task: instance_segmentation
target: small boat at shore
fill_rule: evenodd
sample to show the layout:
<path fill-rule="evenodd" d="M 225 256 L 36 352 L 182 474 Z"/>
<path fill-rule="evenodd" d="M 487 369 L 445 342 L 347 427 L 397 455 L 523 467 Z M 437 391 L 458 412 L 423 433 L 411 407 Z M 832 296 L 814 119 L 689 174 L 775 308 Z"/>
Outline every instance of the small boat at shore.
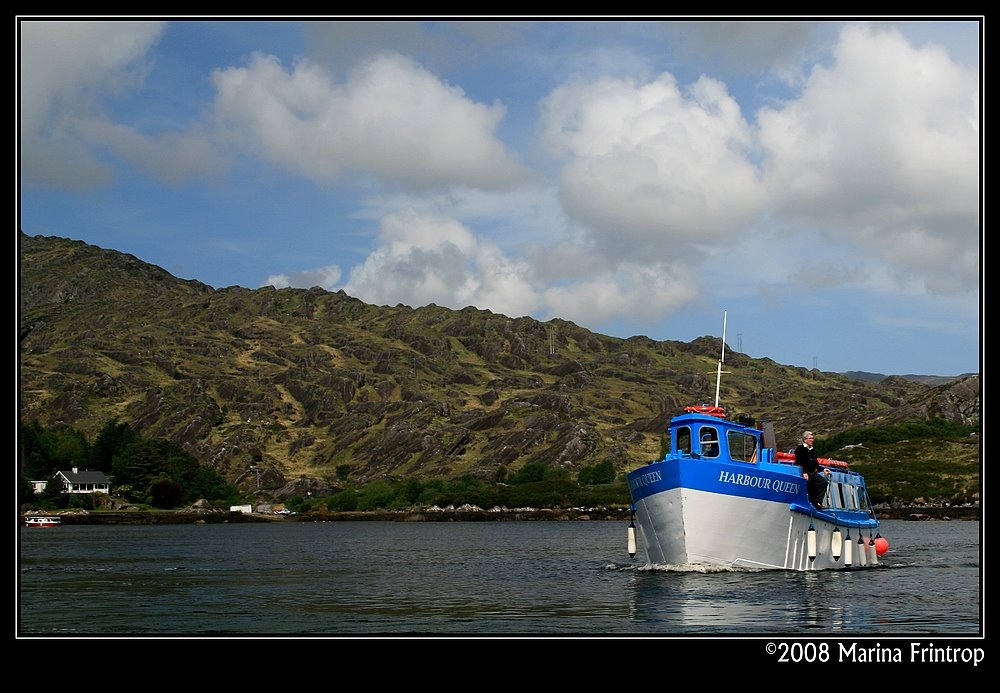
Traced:
<path fill-rule="evenodd" d="M 61 518 L 57 516 L 29 516 L 25 518 L 25 526 L 30 527 L 56 527 L 61 526 Z"/>
<path fill-rule="evenodd" d="M 776 451 L 773 427 L 744 415 L 730 420 L 719 403 L 719 383 L 725 351 L 725 326 L 724 322 L 722 355 L 717 371 L 715 404 L 690 406 L 671 420 L 668 432 L 671 446 L 662 459 L 638 468 L 626 475 L 632 501 L 632 517 L 628 529 L 628 552 L 633 558 L 640 543 L 650 564 L 670 566 L 757 569 L 816 570 L 875 567 L 889 544 L 879 533 L 879 522 L 869 499 L 864 477 L 843 461 L 819 458 L 828 482 L 826 496 L 819 509 L 810 502 L 804 477 L 792 454 Z"/>

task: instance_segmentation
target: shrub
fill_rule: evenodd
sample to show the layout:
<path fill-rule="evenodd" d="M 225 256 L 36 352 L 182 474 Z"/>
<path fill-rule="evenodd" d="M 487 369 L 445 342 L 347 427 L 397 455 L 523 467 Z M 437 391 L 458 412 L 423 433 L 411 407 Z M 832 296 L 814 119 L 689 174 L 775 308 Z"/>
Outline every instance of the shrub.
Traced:
<path fill-rule="evenodd" d="M 328 510 L 335 512 L 349 512 L 357 510 L 358 506 L 358 493 L 352 489 L 347 489 L 329 497 L 326 502 Z"/>

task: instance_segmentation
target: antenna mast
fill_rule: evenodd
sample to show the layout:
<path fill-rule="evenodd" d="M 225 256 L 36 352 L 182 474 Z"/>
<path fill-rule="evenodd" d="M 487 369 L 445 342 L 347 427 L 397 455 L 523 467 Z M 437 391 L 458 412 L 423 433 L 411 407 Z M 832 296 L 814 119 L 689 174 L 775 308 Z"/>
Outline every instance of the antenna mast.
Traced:
<path fill-rule="evenodd" d="M 727 319 L 727 311 L 724 310 L 724 320 L 722 342 L 722 352 L 717 367 L 717 375 L 715 399 L 715 406 L 719 407 L 720 385 L 721 381 L 722 367 L 724 361 L 725 353 L 726 325 Z"/>

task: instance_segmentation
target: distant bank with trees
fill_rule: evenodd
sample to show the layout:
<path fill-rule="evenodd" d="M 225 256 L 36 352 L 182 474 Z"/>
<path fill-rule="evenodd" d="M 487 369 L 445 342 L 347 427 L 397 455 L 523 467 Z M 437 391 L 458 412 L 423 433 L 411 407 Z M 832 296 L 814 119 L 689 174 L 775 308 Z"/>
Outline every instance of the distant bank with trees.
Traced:
<path fill-rule="evenodd" d="M 63 510 L 77 508 L 90 511 L 127 506 L 145 509 L 173 510 L 204 501 L 219 509 L 261 501 L 260 495 L 244 493 L 174 443 L 142 438 L 127 424 L 112 419 L 105 424 L 93 442 L 74 428 L 46 429 L 35 421 L 21 426 L 19 503 L 22 509 Z M 496 508 L 568 509 L 627 509 L 631 502 L 624 474 L 617 474 L 610 460 L 579 469 L 574 477 L 567 469 L 532 462 L 513 472 L 500 466 L 491 480 L 466 475 L 458 479 L 380 479 L 361 484 L 350 484 L 346 478 L 327 494 L 268 498 L 265 502 L 283 502 L 287 509 L 301 515 L 419 511 L 423 509 L 473 506 L 486 511 Z M 872 501 L 886 516 L 905 517 L 913 514 L 913 507 L 942 508 L 945 514 L 979 514 L 978 428 L 937 420 L 930 420 L 844 432 L 816 444 L 821 456 L 844 458 L 866 476 Z M 75 468 L 104 472 L 112 479 L 111 494 L 115 502 L 102 494 L 64 494 L 61 483 L 49 483 L 39 495 L 34 493 L 31 480 L 54 480 L 55 472 Z M 928 509 L 925 515 L 936 518 L 941 513 Z"/>

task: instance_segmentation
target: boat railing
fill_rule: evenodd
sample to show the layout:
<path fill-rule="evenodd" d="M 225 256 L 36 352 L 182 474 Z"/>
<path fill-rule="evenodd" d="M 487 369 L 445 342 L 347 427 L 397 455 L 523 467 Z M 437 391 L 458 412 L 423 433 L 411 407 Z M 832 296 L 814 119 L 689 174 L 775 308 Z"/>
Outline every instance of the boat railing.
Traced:
<path fill-rule="evenodd" d="M 822 457 L 817 460 L 821 466 L 845 470 L 849 469 L 849 464 L 845 461 Z M 775 455 L 778 462 L 795 464 L 795 455 L 793 451 L 783 452 L 778 451 Z"/>

